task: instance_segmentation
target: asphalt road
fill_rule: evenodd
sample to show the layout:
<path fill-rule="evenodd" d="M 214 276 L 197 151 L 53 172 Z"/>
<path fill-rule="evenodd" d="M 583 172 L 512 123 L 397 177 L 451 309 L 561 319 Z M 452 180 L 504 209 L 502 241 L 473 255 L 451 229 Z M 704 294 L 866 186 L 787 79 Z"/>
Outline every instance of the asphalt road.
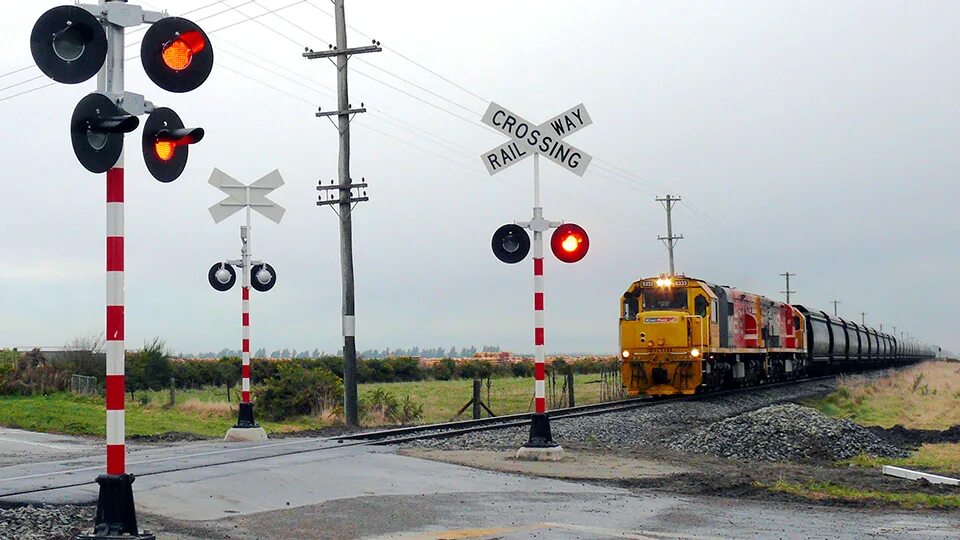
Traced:
<path fill-rule="evenodd" d="M 222 443 L 192 443 L 182 446 L 134 450 L 128 458 L 131 473 L 148 473 L 177 468 L 181 471 L 139 477 L 134 485 L 140 521 L 163 537 L 183 540 L 199 538 L 376 538 L 380 539 L 489 538 L 516 539 L 699 538 L 955 538 L 960 526 L 960 514 L 836 508 L 645 492 L 637 493 L 601 485 L 506 474 L 396 455 L 391 448 L 347 447 L 329 442 L 279 440 L 260 445 L 226 445 Z M 0 495 L 32 485 L 54 486 L 91 480 L 102 470 L 101 447 L 80 440 L 31 438 L 27 442 L 42 444 L 35 456 L 20 456 L 22 461 L 44 461 L 0 467 Z M 36 495 L 0 498 L 2 502 L 95 502 L 95 486 L 48 490 Z M 195 468 L 236 458 L 273 455 L 281 449 L 325 448 L 325 450 L 244 462 Z M 5 443 L 6 434 L 0 434 L 0 458 L 16 444 L 31 446 L 21 441 Z M 70 452 L 91 452 L 80 459 Z M 70 458 L 57 459 L 65 450 Z"/>

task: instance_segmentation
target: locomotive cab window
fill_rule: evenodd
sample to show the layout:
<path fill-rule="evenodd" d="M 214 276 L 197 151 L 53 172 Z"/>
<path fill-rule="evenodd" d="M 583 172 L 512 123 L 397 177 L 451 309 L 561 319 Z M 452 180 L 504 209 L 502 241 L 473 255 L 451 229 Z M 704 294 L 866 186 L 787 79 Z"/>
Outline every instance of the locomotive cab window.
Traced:
<path fill-rule="evenodd" d="M 695 299 L 694 303 L 695 315 L 702 317 L 706 317 L 707 313 L 707 309 L 708 301 L 704 296 L 698 295 Z"/>
<path fill-rule="evenodd" d="M 711 300 L 711 323 L 718 323 L 719 318 L 718 313 L 718 304 L 716 300 Z"/>
<path fill-rule="evenodd" d="M 639 306 L 639 302 L 637 297 L 633 296 L 626 296 L 624 303 L 624 320 L 636 320 Z"/>
<path fill-rule="evenodd" d="M 648 288 L 643 290 L 643 309 L 646 311 L 663 310 L 682 311 L 687 311 L 688 307 L 687 293 L 686 289 L 676 289 L 668 287 L 658 287 L 656 288 Z"/>

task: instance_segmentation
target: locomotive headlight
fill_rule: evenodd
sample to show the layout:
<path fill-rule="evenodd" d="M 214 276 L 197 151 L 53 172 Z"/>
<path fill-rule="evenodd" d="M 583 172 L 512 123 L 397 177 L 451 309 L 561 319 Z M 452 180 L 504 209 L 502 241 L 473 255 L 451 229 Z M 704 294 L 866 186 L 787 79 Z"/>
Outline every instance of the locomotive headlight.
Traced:
<path fill-rule="evenodd" d="M 699 357 L 700 353 L 700 352 L 697 348 L 693 348 L 690 352 L 691 357 L 695 358 Z"/>
<path fill-rule="evenodd" d="M 630 354 L 631 353 L 627 350 L 623 350 L 622 353 L 623 358 L 629 358 Z"/>
<path fill-rule="evenodd" d="M 672 284 L 672 280 L 668 278 L 658 278 L 656 281 L 656 285 L 659 287 L 670 287 Z"/>

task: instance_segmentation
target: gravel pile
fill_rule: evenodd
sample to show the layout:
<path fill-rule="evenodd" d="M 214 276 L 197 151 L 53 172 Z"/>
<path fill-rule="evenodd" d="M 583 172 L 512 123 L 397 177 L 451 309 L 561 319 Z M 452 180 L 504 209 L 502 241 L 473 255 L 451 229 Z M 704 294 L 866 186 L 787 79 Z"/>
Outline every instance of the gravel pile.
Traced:
<path fill-rule="evenodd" d="M 908 452 L 886 443 L 871 431 L 848 420 L 840 420 L 829 418 L 814 409 L 793 404 L 783 404 L 763 408 L 719 421 L 687 433 L 680 433 L 665 442 L 667 446 L 676 450 L 711 454 L 727 458 L 772 461 L 817 460 L 837 460 L 850 458 L 862 454 L 886 458 L 906 457 Z"/>
<path fill-rule="evenodd" d="M 676 435 L 689 432 L 722 419 L 773 404 L 794 401 L 834 389 L 833 381 L 816 381 L 782 388 L 758 390 L 750 393 L 713 397 L 691 402 L 661 402 L 649 407 L 602 415 L 552 420 L 551 426 L 554 439 L 565 447 L 605 450 L 616 450 L 641 446 L 659 445 Z M 408 444 L 412 446 L 449 450 L 478 449 L 515 450 L 528 439 L 529 428 L 525 426 L 517 428 L 483 431 L 445 439 L 425 439 Z"/>
<path fill-rule="evenodd" d="M 0 540 L 25 540 L 72 539 L 92 526 L 96 507 L 78 506 L 55 506 L 43 505 L 31 506 L 0 508 Z"/>

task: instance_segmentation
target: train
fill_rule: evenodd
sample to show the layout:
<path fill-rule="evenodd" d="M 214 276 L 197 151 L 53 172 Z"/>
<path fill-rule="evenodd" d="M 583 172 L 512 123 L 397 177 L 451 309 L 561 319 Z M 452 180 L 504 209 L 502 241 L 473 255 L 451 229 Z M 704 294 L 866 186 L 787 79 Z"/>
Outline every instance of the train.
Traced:
<path fill-rule="evenodd" d="M 937 347 L 899 339 L 894 335 L 821 311 L 777 301 L 755 294 L 683 275 L 664 275 L 633 281 L 621 298 L 619 330 L 622 381 L 629 395 L 669 396 L 694 394 L 728 387 L 749 386 L 827 374 L 907 364 L 936 357 Z"/>

